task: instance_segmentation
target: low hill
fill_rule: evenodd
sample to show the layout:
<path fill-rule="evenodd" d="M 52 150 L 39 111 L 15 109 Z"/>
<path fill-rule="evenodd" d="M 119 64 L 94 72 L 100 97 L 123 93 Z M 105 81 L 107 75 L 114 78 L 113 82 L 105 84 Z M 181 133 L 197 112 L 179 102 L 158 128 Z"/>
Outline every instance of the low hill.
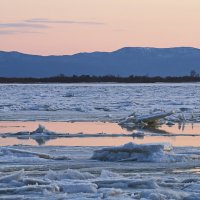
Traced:
<path fill-rule="evenodd" d="M 59 74 L 63 74 L 67 76 L 78 75 L 91 75 L 102 76 L 106 75 L 125 76 L 133 75 L 164 76 L 181 76 L 188 75 L 192 69 L 193 70 L 200 74 L 200 49 L 189 47 L 160 48 L 127 47 L 111 52 L 103 52 L 81 53 L 72 55 L 54 56 L 46 56 L 30 55 L 17 52 L 6 52 L 0 51 L 0 77 L 46 77 L 55 76 Z"/>

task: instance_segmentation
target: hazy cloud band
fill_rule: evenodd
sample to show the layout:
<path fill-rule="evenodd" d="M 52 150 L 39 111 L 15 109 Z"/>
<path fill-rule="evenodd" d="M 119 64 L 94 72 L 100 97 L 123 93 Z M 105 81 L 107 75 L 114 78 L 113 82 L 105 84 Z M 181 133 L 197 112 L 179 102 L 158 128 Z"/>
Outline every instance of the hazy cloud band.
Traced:
<path fill-rule="evenodd" d="M 103 22 L 87 21 L 83 21 L 67 20 L 53 20 L 45 18 L 36 18 L 34 19 L 30 19 L 25 21 L 25 22 L 32 23 L 44 23 L 45 25 L 45 23 L 49 24 L 47 23 L 52 24 L 78 24 L 93 25 L 104 25 L 104 23 Z"/>
<path fill-rule="evenodd" d="M 21 33 L 41 33 L 39 32 L 35 32 L 32 30 L 45 29 L 46 29 L 50 28 L 49 24 L 60 24 L 65 25 L 69 24 L 86 25 L 104 25 L 104 23 L 100 22 L 86 21 L 82 21 L 64 20 L 52 20 L 45 18 L 32 18 L 34 19 L 30 19 L 19 22 L 1 23 L 0 24 L 0 35 L 18 34 Z"/>

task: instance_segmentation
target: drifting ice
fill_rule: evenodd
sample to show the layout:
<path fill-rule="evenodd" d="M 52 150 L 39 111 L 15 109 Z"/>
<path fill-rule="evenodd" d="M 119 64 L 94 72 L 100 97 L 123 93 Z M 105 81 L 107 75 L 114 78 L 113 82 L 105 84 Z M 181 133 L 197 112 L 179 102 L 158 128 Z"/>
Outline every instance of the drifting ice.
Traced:
<path fill-rule="evenodd" d="M 173 155 L 172 146 L 169 144 L 143 144 L 139 145 L 131 142 L 122 146 L 114 147 L 109 147 L 98 150 L 95 151 L 91 159 L 105 161 L 128 161 L 149 162 L 174 162 L 179 161 L 184 159 L 186 157 L 175 155 Z"/>

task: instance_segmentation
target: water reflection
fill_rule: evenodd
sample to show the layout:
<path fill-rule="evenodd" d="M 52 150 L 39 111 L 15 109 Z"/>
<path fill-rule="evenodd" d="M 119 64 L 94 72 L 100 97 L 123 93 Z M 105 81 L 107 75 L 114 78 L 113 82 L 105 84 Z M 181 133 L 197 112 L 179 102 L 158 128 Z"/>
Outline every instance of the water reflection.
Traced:
<path fill-rule="evenodd" d="M 40 145 L 63 146 L 111 146 L 120 145 L 129 142 L 134 142 L 139 144 L 161 142 L 168 142 L 175 146 L 199 146 L 200 140 L 200 136 L 192 136 L 195 134 L 200 134 L 200 124 L 176 124 L 173 126 L 168 126 L 166 125 L 154 127 L 150 127 L 140 130 L 142 129 L 126 129 L 120 126 L 117 123 L 103 122 L 38 122 L 0 122 L 0 135 L 2 136 L 6 133 L 13 137 L 0 137 L 0 146 L 13 145 L 23 144 L 24 145 Z M 36 130 L 39 124 L 43 125 L 54 134 L 43 134 L 43 133 L 35 135 L 30 133 L 35 130 Z M 134 134 L 138 131 L 144 131 L 144 137 L 140 135 Z M 151 135 L 153 132 L 153 136 Z"/>
<path fill-rule="evenodd" d="M 165 131 L 171 134 L 192 134 L 190 135 L 196 134 L 200 134 L 200 124 L 198 123 L 187 123 L 189 124 L 183 123 L 180 123 L 176 124 L 174 126 L 170 126 L 164 125 L 158 128 L 160 129 L 157 130 L 161 131 Z"/>
<path fill-rule="evenodd" d="M 47 128 L 48 130 L 60 133 L 85 133 L 89 134 L 100 133 L 109 133 L 113 134 L 118 133 L 128 133 L 132 132 L 125 129 L 120 126 L 116 123 L 104 122 L 40 122 L 36 121 L 32 122 L 26 121 L 27 122 L 16 121 L 12 122 L 14 121 L 5 122 L 1 121 L 0 124 L 0 133 L 13 133 L 25 131 L 31 131 L 29 132 L 36 130 L 39 124 L 41 124 Z"/>
<path fill-rule="evenodd" d="M 181 174 L 179 173 L 185 173 L 183 174 L 189 173 L 200 174 L 200 167 L 195 167 L 197 168 L 186 169 L 182 170 L 184 169 L 177 169 L 172 172 L 177 173 Z"/>

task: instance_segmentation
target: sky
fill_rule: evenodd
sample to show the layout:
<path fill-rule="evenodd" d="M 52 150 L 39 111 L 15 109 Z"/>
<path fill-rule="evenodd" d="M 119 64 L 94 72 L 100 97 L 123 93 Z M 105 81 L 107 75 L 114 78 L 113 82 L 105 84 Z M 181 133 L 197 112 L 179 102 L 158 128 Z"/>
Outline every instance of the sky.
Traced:
<path fill-rule="evenodd" d="M 124 47 L 165 47 L 188 46 L 200 48 L 200 0 L 0 0 L 0 50 L 5 51 L 17 51 L 31 54 L 44 55 L 59 55 L 74 54 L 80 52 L 107 51 L 112 51 Z"/>

